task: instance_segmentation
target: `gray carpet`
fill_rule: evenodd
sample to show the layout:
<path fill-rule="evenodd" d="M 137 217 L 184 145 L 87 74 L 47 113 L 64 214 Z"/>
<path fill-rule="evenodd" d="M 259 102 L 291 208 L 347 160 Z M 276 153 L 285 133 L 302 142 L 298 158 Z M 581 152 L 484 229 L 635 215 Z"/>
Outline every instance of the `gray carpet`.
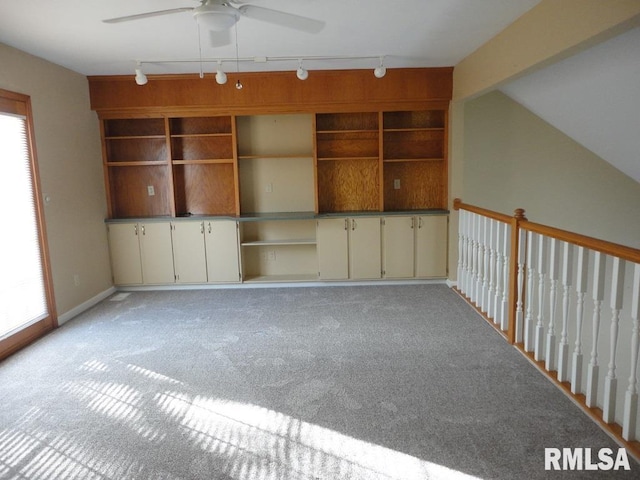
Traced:
<path fill-rule="evenodd" d="M 639 466 L 630 457 L 632 472 L 544 472 L 544 447 L 619 448 L 453 292 L 442 285 L 390 286 L 137 292 L 120 301 L 107 300 L 0 364 L 0 478 L 31 479 L 312 479 L 400 479 L 461 478 L 503 479 L 574 478 L 637 478 Z"/>

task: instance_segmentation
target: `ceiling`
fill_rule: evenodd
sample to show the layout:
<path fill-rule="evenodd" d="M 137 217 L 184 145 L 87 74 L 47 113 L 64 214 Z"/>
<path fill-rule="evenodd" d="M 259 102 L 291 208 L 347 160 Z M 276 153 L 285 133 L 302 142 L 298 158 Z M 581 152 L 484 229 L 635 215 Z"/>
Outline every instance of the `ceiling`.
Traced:
<path fill-rule="evenodd" d="M 250 4 L 325 21 L 325 27 L 319 33 L 310 34 L 245 17 L 231 31 L 231 44 L 212 48 L 207 32 L 201 34 L 202 57 L 206 59 L 223 59 L 263 57 L 292 57 L 292 61 L 244 62 L 239 65 L 242 71 L 266 71 L 296 69 L 300 57 L 376 57 L 371 59 L 305 60 L 306 69 L 334 69 L 373 68 L 379 64 L 378 56 L 383 56 L 386 68 L 453 66 L 538 3 L 538 0 L 246 0 Z M 166 9 L 198 6 L 201 2 L 193 0 L 1 0 L 0 5 L 0 42 L 86 75 L 132 74 L 137 61 L 199 60 L 200 56 L 197 25 L 190 11 L 116 24 L 102 23 L 103 19 Z M 200 71 L 199 61 L 186 63 L 143 63 L 145 73 L 183 73 Z M 204 63 L 204 71 L 215 71 L 215 64 Z M 230 61 L 225 70 L 233 72 L 238 65 Z M 237 30 L 237 54 L 235 39 Z"/>
<path fill-rule="evenodd" d="M 640 26 L 571 57 L 528 75 L 501 88 L 503 92 L 556 128 L 640 183 Z"/>

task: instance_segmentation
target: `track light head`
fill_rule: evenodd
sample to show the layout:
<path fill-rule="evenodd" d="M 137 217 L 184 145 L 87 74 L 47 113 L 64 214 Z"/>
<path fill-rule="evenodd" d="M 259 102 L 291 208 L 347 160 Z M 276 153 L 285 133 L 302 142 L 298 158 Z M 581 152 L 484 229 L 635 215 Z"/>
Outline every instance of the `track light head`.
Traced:
<path fill-rule="evenodd" d="M 309 74 L 308 71 L 303 68 L 302 59 L 300 59 L 299 62 L 299 66 L 296 72 L 296 74 L 297 78 L 301 80 L 305 80 L 307 79 Z"/>
<path fill-rule="evenodd" d="M 386 69 L 383 64 L 384 57 L 380 57 L 380 65 L 374 69 L 374 76 L 377 78 L 383 78 L 386 74 Z"/>
<path fill-rule="evenodd" d="M 135 80 L 138 85 L 143 85 L 147 84 L 148 80 L 146 76 L 142 71 L 140 67 L 140 65 L 137 66 L 139 67 L 135 69 Z"/>
<path fill-rule="evenodd" d="M 218 62 L 218 68 L 215 77 L 217 83 L 221 85 L 226 84 L 227 80 L 227 76 L 226 74 L 222 69 L 221 62 Z"/>

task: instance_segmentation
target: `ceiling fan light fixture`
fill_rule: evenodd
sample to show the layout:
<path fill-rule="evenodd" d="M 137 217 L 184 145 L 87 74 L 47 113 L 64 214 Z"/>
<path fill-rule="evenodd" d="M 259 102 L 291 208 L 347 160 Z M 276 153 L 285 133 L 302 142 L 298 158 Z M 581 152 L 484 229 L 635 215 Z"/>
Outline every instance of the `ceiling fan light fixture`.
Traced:
<path fill-rule="evenodd" d="M 203 28 L 214 31 L 225 31 L 231 28 L 239 19 L 239 14 L 236 9 L 225 5 L 203 5 L 194 9 L 193 14 L 200 27 Z"/>
<path fill-rule="evenodd" d="M 143 85 L 147 84 L 148 80 L 147 76 L 143 73 L 140 67 L 139 63 L 138 66 L 135 70 L 135 80 L 137 85 Z"/>

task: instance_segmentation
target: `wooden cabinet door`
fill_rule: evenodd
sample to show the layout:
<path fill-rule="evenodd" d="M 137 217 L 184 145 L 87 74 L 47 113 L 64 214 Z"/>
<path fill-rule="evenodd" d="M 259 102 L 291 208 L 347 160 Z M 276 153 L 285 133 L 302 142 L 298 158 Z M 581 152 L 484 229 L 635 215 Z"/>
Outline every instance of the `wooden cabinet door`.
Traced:
<path fill-rule="evenodd" d="M 186 221 L 172 223 L 172 231 L 173 253 L 176 283 L 206 283 L 207 277 L 204 231 L 204 222 L 198 221 Z"/>
<path fill-rule="evenodd" d="M 239 266 L 239 252 L 237 230 L 237 223 L 232 220 L 217 220 L 205 222 L 206 261 L 208 282 L 238 282 L 240 279 Z"/>
<path fill-rule="evenodd" d="M 349 264 L 350 278 L 355 279 L 370 279 L 381 278 L 381 230 L 379 217 L 359 217 L 351 219 L 351 224 L 349 232 Z"/>
<path fill-rule="evenodd" d="M 346 218 L 330 218 L 318 220 L 316 237 L 319 272 L 320 279 L 327 280 L 338 280 L 347 279 L 349 275 L 348 244 L 348 234 L 349 220 Z"/>
<path fill-rule="evenodd" d="M 448 227 L 447 217 L 443 215 L 434 215 L 430 216 L 421 216 L 416 218 L 416 277 L 446 277 L 447 273 L 447 243 L 448 235 L 447 231 Z"/>
<path fill-rule="evenodd" d="M 175 282 L 175 277 L 173 259 L 173 251 L 171 235 L 171 226 L 170 222 L 149 222 L 149 223 L 139 223 L 140 236 L 140 248 L 142 256 L 142 262 L 143 280 L 145 284 L 166 284 Z"/>
<path fill-rule="evenodd" d="M 137 223 L 115 223 L 108 225 L 108 236 L 111 260 L 113 279 L 114 285 L 128 285 L 141 284 L 143 280 L 142 271 L 141 255 L 139 241 L 139 227 Z"/>
<path fill-rule="evenodd" d="M 416 221 L 415 217 L 395 216 L 384 218 L 383 233 L 383 269 L 385 273 L 385 278 L 410 278 L 414 276 L 414 225 Z"/>

